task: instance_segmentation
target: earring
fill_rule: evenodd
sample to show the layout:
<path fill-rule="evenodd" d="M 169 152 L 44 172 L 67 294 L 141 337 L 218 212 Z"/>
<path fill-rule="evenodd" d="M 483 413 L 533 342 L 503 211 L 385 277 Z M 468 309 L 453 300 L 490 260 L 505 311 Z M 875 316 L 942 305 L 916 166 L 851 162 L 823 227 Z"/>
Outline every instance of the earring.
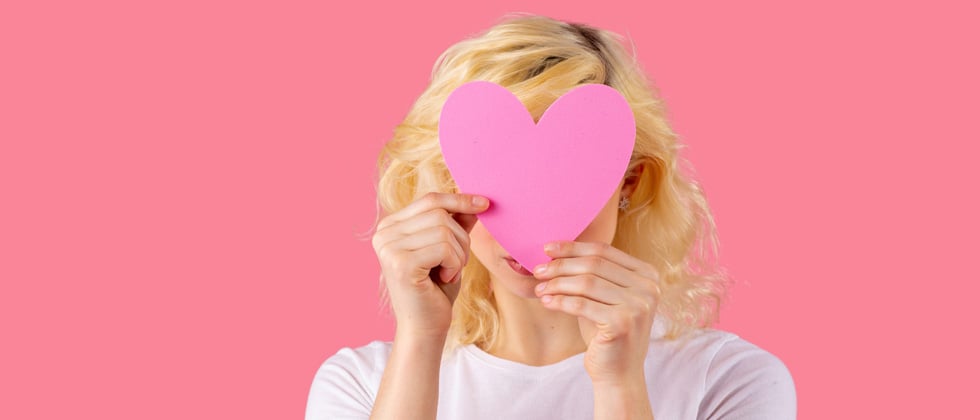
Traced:
<path fill-rule="evenodd" d="M 628 197 L 624 196 L 620 199 L 619 206 L 619 210 L 624 211 L 628 210 L 628 209 L 630 205 L 630 201 Z"/>

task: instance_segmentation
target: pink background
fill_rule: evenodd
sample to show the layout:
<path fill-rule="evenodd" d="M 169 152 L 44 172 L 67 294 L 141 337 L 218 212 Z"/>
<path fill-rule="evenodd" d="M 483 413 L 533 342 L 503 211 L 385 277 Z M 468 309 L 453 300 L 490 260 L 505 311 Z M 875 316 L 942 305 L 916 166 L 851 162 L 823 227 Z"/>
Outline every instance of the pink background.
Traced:
<path fill-rule="evenodd" d="M 615 1 L 522 5 L 516 2 L 381 5 L 375 2 L 139 2 L 21 2 L 0 4 L 0 418 L 256 418 L 302 418 L 313 372 L 336 349 L 393 337 L 392 319 L 377 309 L 378 264 L 368 241 L 355 238 L 373 222 L 374 157 L 424 86 L 437 55 L 452 43 L 490 26 L 507 11 L 527 11 L 599 26 L 632 36 L 642 63 L 661 89 L 720 225 L 722 260 L 737 282 L 720 324 L 784 359 L 798 384 L 800 418 L 974 418 L 976 301 L 977 171 L 977 104 L 977 9 L 948 2 L 746 2 L 645 2 L 643 7 Z"/>

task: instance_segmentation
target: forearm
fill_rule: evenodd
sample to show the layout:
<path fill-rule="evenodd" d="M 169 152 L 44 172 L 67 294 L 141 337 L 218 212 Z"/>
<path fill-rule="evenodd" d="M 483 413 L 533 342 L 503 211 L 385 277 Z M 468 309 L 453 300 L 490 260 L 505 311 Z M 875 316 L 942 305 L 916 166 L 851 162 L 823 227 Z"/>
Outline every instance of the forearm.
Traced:
<path fill-rule="evenodd" d="M 401 336 L 396 332 L 391 353 L 383 374 L 371 416 L 371 420 L 405 419 L 430 420 L 436 419 L 438 398 L 440 365 L 445 336 L 430 338 L 413 337 L 406 333 Z"/>
<path fill-rule="evenodd" d="M 654 420 L 645 381 L 642 377 L 635 380 L 613 384 L 594 384 L 594 406 L 595 420 Z"/>

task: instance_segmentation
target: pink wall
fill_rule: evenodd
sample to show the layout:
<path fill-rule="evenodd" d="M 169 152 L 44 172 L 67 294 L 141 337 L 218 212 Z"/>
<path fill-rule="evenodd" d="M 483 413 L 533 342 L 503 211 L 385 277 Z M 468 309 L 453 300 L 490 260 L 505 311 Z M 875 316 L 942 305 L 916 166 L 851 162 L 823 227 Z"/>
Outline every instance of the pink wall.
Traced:
<path fill-rule="evenodd" d="M 377 312 L 378 265 L 370 245 L 353 235 L 370 227 L 374 214 L 372 181 L 376 152 L 425 85 L 434 60 L 449 44 L 490 25 L 506 11 L 528 11 L 599 26 L 632 36 L 641 61 L 663 92 L 719 224 L 722 260 L 737 282 L 720 324 L 783 358 L 797 381 L 801 418 L 970 418 L 978 349 L 969 331 L 975 330 L 977 203 L 977 105 L 977 10 L 944 2 L 814 2 L 806 7 L 771 1 L 631 5 L 612 0 L 577 6 L 555 1 L 527 7 L 513 1 L 382 6 L 370 1 L 330 7 L 329 2 L 156 2 L 5 2 L 0 8 L 0 376 L 0 418 L 301 418 L 313 372 L 336 349 L 393 337 L 392 319 Z"/>

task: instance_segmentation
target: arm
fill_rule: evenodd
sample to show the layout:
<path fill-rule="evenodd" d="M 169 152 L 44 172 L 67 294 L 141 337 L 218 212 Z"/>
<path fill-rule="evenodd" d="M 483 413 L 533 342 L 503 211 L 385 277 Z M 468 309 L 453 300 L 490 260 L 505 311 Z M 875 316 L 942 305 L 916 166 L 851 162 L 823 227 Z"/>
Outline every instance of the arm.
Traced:
<path fill-rule="evenodd" d="M 587 344 L 585 367 L 593 383 L 595 419 L 653 420 L 653 416 L 645 381 L 644 366 L 649 347 L 652 327 L 660 295 L 659 274 L 656 268 L 607 243 L 595 242 L 557 241 L 545 245 L 545 252 L 554 259 L 536 267 L 533 272 L 536 278 L 541 281 L 534 290 L 546 308 L 562 311 L 588 321 L 579 323 L 582 338 Z"/>
<path fill-rule="evenodd" d="M 489 207 L 488 199 L 479 196 L 431 192 L 380 221 L 372 243 L 382 267 L 382 273 L 396 320 L 396 332 L 388 362 L 382 375 L 370 418 L 374 420 L 399 419 L 435 420 L 438 404 L 439 377 L 443 351 L 452 318 L 452 305 L 459 291 L 462 271 L 467 262 L 470 245 L 469 233 L 477 221 L 476 215 Z"/>
<path fill-rule="evenodd" d="M 398 329 L 393 343 L 391 355 L 385 368 L 370 420 L 404 419 L 435 420 L 437 411 L 441 357 L 446 335 L 431 337 L 398 333 Z"/>
<path fill-rule="evenodd" d="M 612 383 L 608 384 L 594 383 L 594 411 L 596 420 L 653 420 L 654 418 L 644 377 L 642 376 L 622 383 Z"/>

